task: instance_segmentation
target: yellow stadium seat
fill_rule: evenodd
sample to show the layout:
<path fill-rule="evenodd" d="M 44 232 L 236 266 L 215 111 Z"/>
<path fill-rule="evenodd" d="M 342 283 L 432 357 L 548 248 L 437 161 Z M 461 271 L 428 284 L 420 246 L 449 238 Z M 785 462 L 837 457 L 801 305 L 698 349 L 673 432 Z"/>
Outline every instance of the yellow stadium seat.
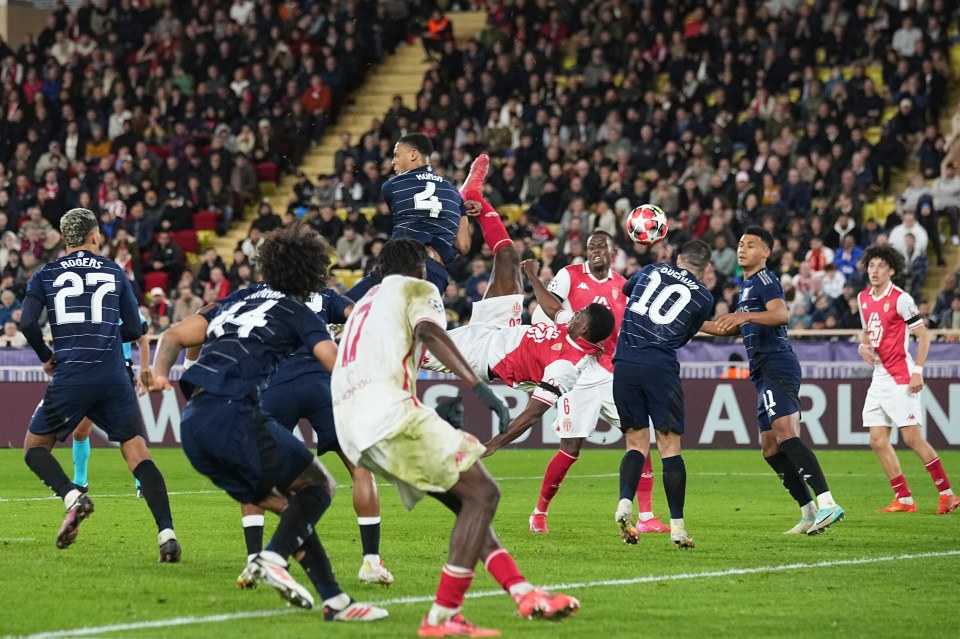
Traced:
<path fill-rule="evenodd" d="M 546 224 L 547 228 L 553 237 L 558 237 L 561 233 L 561 228 L 560 224 L 556 223 Z"/>
<path fill-rule="evenodd" d="M 817 76 L 820 81 L 825 84 L 829 81 L 831 76 L 831 70 L 827 67 L 821 67 L 817 69 Z"/>
<path fill-rule="evenodd" d="M 519 219 L 520 215 L 523 211 L 522 207 L 520 205 L 512 204 L 501 205 L 498 209 L 499 213 L 507 217 L 510 223 L 514 223 Z"/>
<path fill-rule="evenodd" d="M 815 52 L 815 61 L 817 65 L 822 65 L 826 58 L 826 50 L 822 47 L 818 47 Z"/>
<path fill-rule="evenodd" d="M 877 214 L 878 221 L 882 226 L 886 221 L 887 217 L 895 211 L 896 207 L 895 201 L 892 196 L 888 196 L 877 200 L 878 209 Z"/>
<path fill-rule="evenodd" d="M 575 56 L 569 56 L 565 57 L 562 63 L 562 67 L 564 70 L 568 70 L 576 66 L 577 61 Z"/>
<path fill-rule="evenodd" d="M 347 209 L 345 208 L 340 208 L 335 211 L 335 212 L 338 217 L 342 220 L 345 220 L 347 215 Z"/>
<path fill-rule="evenodd" d="M 864 133 L 864 137 L 870 144 L 875 145 L 879 142 L 882 132 L 882 128 L 878 126 L 874 126 L 866 129 Z"/>
<path fill-rule="evenodd" d="M 661 73 L 656 76 L 655 83 L 655 90 L 658 94 L 662 92 L 666 86 L 669 80 L 669 75 L 666 73 Z"/>
<path fill-rule="evenodd" d="M 882 117 L 882 121 L 884 124 L 896 116 L 899 111 L 898 105 L 892 105 L 885 107 Z"/>
<path fill-rule="evenodd" d="M 950 55 L 951 65 L 954 70 L 960 69 L 960 44 L 955 44 L 950 47 Z"/>
<path fill-rule="evenodd" d="M 802 92 L 800 88 L 791 88 L 788 92 L 789 98 L 791 102 L 795 104 L 800 100 Z"/>
<path fill-rule="evenodd" d="M 872 64 L 866 67 L 866 75 L 874 81 L 875 88 L 878 93 L 882 93 L 885 89 L 885 84 L 883 76 L 883 70 L 881 64 Z"/>
<path fill-rule="evenodd" d="M 542 246 L 536 245 L 531 245 L 530 249 L 536 259 L 540 259 L 542 254 L 541 247 Z"/>
<path fill-rule="evenodd" d="M 866 202 L 863 207 L 863 220 L 864 222 L 868 221 L 872 219 L 877 219 L 877 205 L 872 202 Z"/>
<path fill-rule="evenodd" d="M 366 217 L 368 221 L 372 219 L 376 212 L 376 207 L 367 206 L 369 207 L 361 207 L 359 210 L 360 213 Z"/>

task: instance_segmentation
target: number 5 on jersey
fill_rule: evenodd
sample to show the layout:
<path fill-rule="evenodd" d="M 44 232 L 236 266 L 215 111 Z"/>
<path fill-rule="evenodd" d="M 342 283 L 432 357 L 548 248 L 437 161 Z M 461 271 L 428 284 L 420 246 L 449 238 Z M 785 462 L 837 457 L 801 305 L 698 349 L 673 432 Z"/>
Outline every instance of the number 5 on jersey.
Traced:
<path fill-rule="evenodd" d="M 435 194 L 436 190 L 436 183 L 428 181 L 423 191 L 414 195 L 415 209 L 429 211 L 429 216 L 433 218 L 439 217 L 443 207 L 439 199 Z"/>

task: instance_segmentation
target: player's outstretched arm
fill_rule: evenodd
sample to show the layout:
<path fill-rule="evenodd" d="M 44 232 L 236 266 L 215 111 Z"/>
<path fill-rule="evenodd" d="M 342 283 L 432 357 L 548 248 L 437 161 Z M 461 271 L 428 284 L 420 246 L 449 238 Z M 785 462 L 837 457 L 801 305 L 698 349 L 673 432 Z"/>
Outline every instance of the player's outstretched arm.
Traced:
<path fill-rule="evenodd" d="M 152 372 L 153 379 L 148 391 L 160 391 L 172 388 L 168 378 L 170 370 L 175 362 L 181 350 L 185 347 L 201 345 L 205 339 L 208 322 L 202 315 L 193 315 L 178 323 L 162 335 L 155 354 Z"/>
<path fill-rule="evenodd" d="M 777 327 L 787 325 L 789 321 L 789 312 L 783 298 L 775 298 L 768 301 L 765 306 L 766 310 L 759 312 L 739 312 L 729 313 L 717 319 L 716 323 L 718 328 L 725 332 L 748 322 L 767 327 Z"/>
<path fill-rule="evenodd" d="M 717 324 L 717 322 L 711 321 L 705 321 L 700 330 L 702 332 L 710 335 L 723 337 L 724 336 L 731 336 L 740 334 L 739 326 L 731 328 L 725 331 L 720 329 Z"/>
<path fill-rule="evenodd" d="M 537 399 L 531 398 L 522 413 L 510 423 L 507 431 L 497 435 L 485 444 L 487 450 L 483 457 L 491 456 L 500 448 L 512 442 L 540 421 L 542 417 L 550 407 L 550 405 Z"/>
<path fill-rule="evenodd" d="M 540 266 L 538 261 L 534 259 L 529 259 L 521 262 L 521 267 L 533 287 L 537 302 L 540 307 L 544 312 L 552 321 L 556 321 L 556 315 L 563 309 L 561 301 L 552 293 L 547 288 L 538 277 L 538 274 Z"/>
<path fill-rule="evenodd" d="M 472 247 L 472 241 L 470 231 L 469 217 L 463 215 L 460 219 L 457 233 L 455 237 L 455 245 L 458 251 L 462 255 L 467 255 Z"/>

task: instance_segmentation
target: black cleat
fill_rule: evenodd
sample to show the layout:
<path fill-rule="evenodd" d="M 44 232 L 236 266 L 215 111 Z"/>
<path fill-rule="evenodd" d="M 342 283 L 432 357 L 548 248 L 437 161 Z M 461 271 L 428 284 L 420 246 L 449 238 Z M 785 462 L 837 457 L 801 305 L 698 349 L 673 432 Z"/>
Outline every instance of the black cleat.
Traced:
<path fill-rule="evenodd" d="M 76 489 L 82 494 L 88 494 L 89 490 L 89 485 L 87 484 L 82 486 L 80 485 L 74 484 Z"/>
<path fill-rule="evenodd" d="M 181 547 L 178 540 L 170 529 L 166 529 L 157 537 L 160 544 L 160 551 L 158 563 L 179 563 L 181 559 Z"/>
<path fill-rule="evenodd" d="M 69 509 L 58 533 L 56 544 L 58 548 L 65 549 L 75 541 L 80 523 L 88 517 L 94 512 L 94 506 L 92 501 L 86 494 L 81 494 Z"/>

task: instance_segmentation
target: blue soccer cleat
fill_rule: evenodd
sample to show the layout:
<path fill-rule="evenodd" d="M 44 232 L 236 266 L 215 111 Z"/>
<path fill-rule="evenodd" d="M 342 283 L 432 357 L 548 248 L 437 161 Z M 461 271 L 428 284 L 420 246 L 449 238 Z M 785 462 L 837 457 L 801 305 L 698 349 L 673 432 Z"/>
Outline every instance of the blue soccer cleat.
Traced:
<path fill-rule="evenodd" d="M 808 535 L 818 534 L 823 531 L 831 525 L 844 519 L 845 513 L 842 507 L 838 504 L 834 504 L 830 506 L 818 509 L 814 522 L 809 528 L 807 532 Z"/>

